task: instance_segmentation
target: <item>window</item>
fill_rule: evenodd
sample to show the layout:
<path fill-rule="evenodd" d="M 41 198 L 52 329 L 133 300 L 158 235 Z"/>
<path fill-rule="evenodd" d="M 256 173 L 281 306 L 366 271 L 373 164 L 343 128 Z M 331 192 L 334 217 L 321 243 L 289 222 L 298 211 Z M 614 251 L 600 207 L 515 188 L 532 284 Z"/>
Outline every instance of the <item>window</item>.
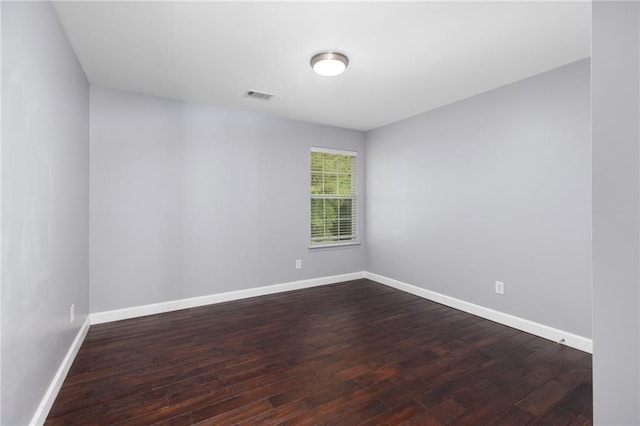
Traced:
<path fill-rule="evenodd" d="M 311 246 L 317 246 L 333 244 L 356 242 L 356 152 L 330 150 L 312 147 L 311 159 Z"/>

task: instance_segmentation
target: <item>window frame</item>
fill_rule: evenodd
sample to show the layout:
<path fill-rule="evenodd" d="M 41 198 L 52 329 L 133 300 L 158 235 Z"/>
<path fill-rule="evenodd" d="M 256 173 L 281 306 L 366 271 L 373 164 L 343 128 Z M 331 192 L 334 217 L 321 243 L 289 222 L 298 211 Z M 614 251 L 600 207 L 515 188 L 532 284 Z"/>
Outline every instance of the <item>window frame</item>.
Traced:
<path fill-rule="evenodd" d="M 308 169 L 310 181 L 309 192 L 309 207 L 310 211 L 309 224 L 309 249 L 315 249 L 359 245 L 358 236 L 358 218 L 357 163 L 358 152 L 354 151 L 350 151 L 318 147 L 311 147 L 309 155 L 309 165 Z M 352 223 L 352 229 L 351 238 L 347 240 L 340 240 L 339 235 L 330 241 L 314 241 L 313 230 L 313 199 L 336 200 L 351 200 L 352 210 L 350 219 Z M 312 194 L 312 184 L 314 172 L 312 161 L 313 153 L 337 155 L 346 156 L 350 157 L 351 165 L 351 194 L 346 195 L 342 194 Z M 336 170 L 336 178 L 340 175 Z M 324 235 L 321 239 L 327 239 Z"/>

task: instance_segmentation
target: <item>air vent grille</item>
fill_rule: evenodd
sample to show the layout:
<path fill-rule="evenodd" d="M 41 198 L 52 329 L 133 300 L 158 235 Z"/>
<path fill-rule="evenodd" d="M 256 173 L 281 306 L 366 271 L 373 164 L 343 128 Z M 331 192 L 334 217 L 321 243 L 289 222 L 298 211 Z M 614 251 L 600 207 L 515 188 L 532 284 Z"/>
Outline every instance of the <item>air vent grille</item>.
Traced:
<path fill-rule="evenodd" d="M 247 97 L 265 101 L 270 101 L 275 95 L 270 93 L 262 92 L 254 90 L 247 90 L 245 94 L 245 97 Z"/>

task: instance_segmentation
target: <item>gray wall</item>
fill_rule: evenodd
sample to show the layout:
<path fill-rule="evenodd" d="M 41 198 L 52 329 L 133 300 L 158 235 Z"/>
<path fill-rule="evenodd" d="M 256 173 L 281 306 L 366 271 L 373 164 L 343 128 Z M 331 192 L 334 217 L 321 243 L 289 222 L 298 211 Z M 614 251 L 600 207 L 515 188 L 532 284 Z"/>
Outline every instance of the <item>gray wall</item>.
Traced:
<path fill-rule="evenodd" d="M 593 179 L 593 244 L 594 386 L 594 421 L 602 425 L 640 425 L 640 244 L 639 240 L 640 218 L 640 107 L 640 5 L 635 2 L 597 2 L 593 3 L 592 15 L 593 23 L 592 41 L 593 57 L 592 71 Z"/>
<path fill-rule="evenodd" d="M 587 337 L 591 336 L 591 171 L 589 63 L 587 59 L 370 132 L 367 138 L 367 233 L 368 245 L 367 270 L 440 293 Z M 505 296 L 494 294 L 495 280 L 505 281 Z"/>
<path fill-rule="evenodd" d="M 88 313 L 89 306 L 88 245 L 89 86 L 50 3 L 36 2 L 2 2 L 2 167 L 1 182 L 2 204 L 2 273 L 2 416 L 0 423 L 4 425 L 23 425 L 29 422 Z M 71 303 L 76 305 L 76 321 L 70 325 L 69 312 Z"/>
<path fill-rule="evenodd" d="M 363 246 L 326 250 L 309 250 L 309 158 L 311 145 L 358 151 L 358 192 L 364 195 L 364 133 L 267 117 L 253 114 L 93 87 L 91 91 L 91 231 L 91 311 L 96 312 L 364 270 L 365 251 Z M 364 214 L 361 208 L 359 218 L 361 236 L 364 228 Z M 295 259 L 302 259 L 303 269 L 295 270 Z"/>

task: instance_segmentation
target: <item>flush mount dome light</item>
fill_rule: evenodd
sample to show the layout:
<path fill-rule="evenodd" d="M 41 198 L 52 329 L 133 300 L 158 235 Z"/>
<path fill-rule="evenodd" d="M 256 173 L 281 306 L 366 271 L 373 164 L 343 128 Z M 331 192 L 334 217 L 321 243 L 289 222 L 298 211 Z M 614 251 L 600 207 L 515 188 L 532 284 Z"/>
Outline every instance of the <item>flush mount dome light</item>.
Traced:
<path fill-rule="evenodd" d="M 323 76 L 335 76 L 341 74 L 345 70 L 349 63 L 347 56 L 341 53 L 335 52 L 325 52 L 314 55 L 311 59 L 310 64 L 316 73 Z"/>

